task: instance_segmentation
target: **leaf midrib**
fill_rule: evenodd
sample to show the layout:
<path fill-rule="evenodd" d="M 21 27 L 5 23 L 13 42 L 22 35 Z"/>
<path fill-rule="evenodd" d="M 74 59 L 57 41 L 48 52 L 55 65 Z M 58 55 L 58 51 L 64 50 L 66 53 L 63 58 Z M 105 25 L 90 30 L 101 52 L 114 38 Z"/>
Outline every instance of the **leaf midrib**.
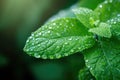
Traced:
<path fill-rule="evenodd" d="M 114 78 L 112 71 L 111 72 L 112 67 L 109 59 L 107 58 L 106 53 L 102 45 L 103 45 L 102 41 L 100 39 L 99 44 L 100 42 L 100 46 L 102 53 L 104 56 L 107 63 L 110 68 L 110 71 L 112 75 L 112 79 L 114 80 L 114 79 L 113 76 Z"/>

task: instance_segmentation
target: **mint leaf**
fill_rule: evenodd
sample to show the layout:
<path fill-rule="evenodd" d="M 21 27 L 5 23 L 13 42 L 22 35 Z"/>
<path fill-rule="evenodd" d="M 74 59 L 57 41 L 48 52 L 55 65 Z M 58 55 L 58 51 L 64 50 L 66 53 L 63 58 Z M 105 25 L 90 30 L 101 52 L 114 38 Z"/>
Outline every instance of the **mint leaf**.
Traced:
<path fill-rule="evenodd" d="M 89 32 L 91 32 L 98 35 L 102 37 L 105 37 L 110 38 L 111 36 L 111 30 L 110 29 L 111 25 L 104 23 L 100 23 L 100 25 L 98 27 L 89 29 Z"/>
<path fill-rule="evenodd" d="M 100 21 L 103 22 L 107 23 L 107 24 L 111 25 L 111 29 L 110 27 L 112 35 L 118 38 L 119 40 L 120 38 L 120 1 L 118 0 L 106 0 L 98 6 L 95 10 L 95 13 L 96 11 L 99 15 Z"/>
<path fill-rule="evenodd" d="M 96 13 L 90 9 L 86 8 L 80 8 L 76 9 L 73 9 L 73 10 L 75 14 L 78 19 L 78 21 L 79 19 L 81 23 L 88 28 L 90 28 L 94 27 L 95 23 L 98 22 L 99 19 L 97 13 Z"/>
<path fill-rule="evenodd" d="M 113 35 L 114 36 L 118 38 L 120 41 L 120 14 L 117 15 L 117 16 L 107 21 L 107 23 L 111 25 L 112 27 L 111 26 L 111 31 Z"/>
<path fill-rule="evenodd" d="M 94 47 L 90 49 L 87 52 L 86 51 L 84 55 L 85 57 L 86 66 L 88 67 L 92 74 L 97 80 L 119 80 L 120 78 L 120 41 L 113 38 L 107 39 L 101 38 L 101 40 L 99 40 L 99 42 Z"/>
<path fill-rule="evenodd" d="M 59 58 L 70 55 L 77 52 L 82 51 L 85 49 L 90 48 L 92 46 L 93 46 L 95 40 L 93 38 L 90 33 L 88 33 L 86 28 L 82 25 L 80 23 L 77 19 L 73 18 L 63 18 L 50 22 L 49 22 L 43 26 L 33 33 L 32 34 L 28 39 L 24 48 L 24 51 L 28 53 L 28 54 L 37 58 L 41 58 L 40 57 L 44 59 L 54 59 Z"/>
<path fill-rule="evenodd" d="M 98 6 L 95 10 L 95 13 L 96 11 L 99 15 L 100 20 L 103 22 L 105 22 L 110 19 L 116 16 L 120 13 L 120 1 L 118 0 L 106 0 Z"/>
<path fill-rule="evenodd" d="M 95 79 L 90 72 L 88 68 L 84 67 L 86 68 L 84 68 L 79 71 L 79 75 L 78 76 L 79 80 L 95 80 Z"/>

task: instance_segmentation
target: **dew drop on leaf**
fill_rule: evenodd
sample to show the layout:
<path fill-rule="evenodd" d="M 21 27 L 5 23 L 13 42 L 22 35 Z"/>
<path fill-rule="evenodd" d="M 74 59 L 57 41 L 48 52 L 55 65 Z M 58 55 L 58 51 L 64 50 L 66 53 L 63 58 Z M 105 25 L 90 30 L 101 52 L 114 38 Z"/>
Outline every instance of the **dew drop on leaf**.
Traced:
<path fill-rule="evenodd" d="M 52 29 L 52 27 L 49 27 L 49 29 Z"/>
<path fill-rule="evenodd" d="M 89 68 L 90 68 L 90 66 L 86 66 Z"/>
<path fill-rule="evenodd" d="M 62 56 L 59 54 L 55 54 L 56 59 L 57 58 L 60 58 Z"/>
<path fill-rule="evenodd" d="M 74 51 L 75 50 L 71 49 L 70 52 L 73 53 Z"/>
<path fill-rule="evenodd" d="M 92 67 L 89 69 L 92 70 Z"/>
<path fill-rule="evenodd" d="M 47 32 L 50 33 L 50 31 Z"/>
<path fill-rule="evenodd" d="M 54 58 L 51 54 L 49 57 L 50 59 L 54 59 Z"/>
<path fill-rule="evenodd" d="M 98 6 L 101 8 L 102 8 L 102 5 Z"/>
<path fill-rule="evenodd" d="M 73 38 L 69 38 L 70 42 L 72 39 Z"/>
<path fill-rule="evenodd" d="M 88 60 L 85 60 L 85 62 L 88 62 Z"/>
<path fill-rule="evenodd" d="M 40 58 L 40 55 L 36 53 L 34 53 L 35 58 Z"/>
<path fill-rule="evenodd" d="M 68 56 L 68 53 L 63 54 L 66 56 Z"/>
<path fill-rule="evenodd" d="M 54 27 L 56 24 L 57 23 L 53 23 Z"/>
<path fill-rule="evenodd" d="M 63 43 L 66 45 L 69 43 L 67 42 Z"/>
<path fill-rule="evenodd" d="M 37 34 L 39 35 L 37 36 L 41 36 L 41 32 Z"/>
<path fill-rule="evenodd" d="M 47 59 L 47 56 L 45 55 L 40 56 L 44 59 Z"/>

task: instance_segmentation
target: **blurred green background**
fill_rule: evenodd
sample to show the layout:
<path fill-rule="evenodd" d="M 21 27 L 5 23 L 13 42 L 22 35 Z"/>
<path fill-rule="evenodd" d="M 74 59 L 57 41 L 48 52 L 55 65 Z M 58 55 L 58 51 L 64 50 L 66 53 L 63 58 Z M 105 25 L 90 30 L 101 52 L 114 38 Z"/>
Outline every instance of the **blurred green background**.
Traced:
<path fill-rule="evenodd" d="M 68 8 L 74 4 L 76 4 L 78 1 L 78 5 L 76 6 L 81 6 L 88 7 L 92 9 L 94 9 L 97 5 L 99 3 L 104 0 L 81 0 L 79 5 L 79 3 L 78 0 L 0 0 L 0 80 L 78 80 L 77 75 L 79 71 L 79 69 L 83 68 L 84 66 L 83 56 L 80 54 L 71 55 L 71 56 L 56 60 L 46 60 L 38 59 L 29 56 L 23 52 L 23 48 L 25 44 L 26 39 L 30 36 L 31 32 L 35 31 L 37 29 L 47 21 L 51 16 L 56 14 L 59 11 L 65 9 L 71 14 L 72 14 L 70 10 Z M 70 14 L 65 14 L 63 15 L 64 11 L 60 12 L 57 14 L 61 16 L 61 14 L 64 16 L 65 16 Z"/>

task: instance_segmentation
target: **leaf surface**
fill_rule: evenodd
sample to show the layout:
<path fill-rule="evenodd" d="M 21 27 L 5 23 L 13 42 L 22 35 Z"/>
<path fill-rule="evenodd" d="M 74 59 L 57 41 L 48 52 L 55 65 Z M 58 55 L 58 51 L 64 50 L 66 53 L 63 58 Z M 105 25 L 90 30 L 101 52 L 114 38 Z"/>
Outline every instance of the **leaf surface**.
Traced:
<path fill-rule="evenodd" d="M 89 29 L 89 32 L 91 32 L 98 35 L 102 37 L 105 37 L 110 38 L 112 36 L 111 31 L 110 29 L 111 25 L 104 23 L 99 23 L 101 24 L 97 27 Z"/>
<path fill-rule="evenodd" d="M 98 17 L 97 13 L 96 13 L 90 9 L 86 8 L 80 8 L 76 9 L 73 9 L 74 12 L 76 16 L 81 23 L 88 28 L 91 28 L 95 26 L 93 25 L 97 24 L 95 23 L 99 21 L 99 17 Z"/>
<path fill-rule="evenodd" d="M 59 58 L 70 55 L 77 52 L 82 51 L 85 49 L 89 48 L 94 45 L 95 40 L 94 39 L 91 35 L 92 34 L 88 33 L 86 28 L 82 25 L 80 23 L 77 19 L 73 18 L 62 18 L 51 22 L 49 22 L 43 26 L 33 33 L 32 34 L 28 39 L 24 48 L 24 51 L 28 53 L 28 54 L 37 57 L 35 58 L 40 58 L 40 57 L 44 59 L 54 59 Z"/>
<path fill-rule="evenodd" d="M 79 75 L 78 76 L 79 80 L 95 80 L 95 79 L 90 72 L 88 68 L 84 67 L 86 68 L 84 68 L 79 71 Z"/>
<path fill-rule="evenodd" d="M 99 40 L 99 42 L 94 47 L 90 49 L 84 54 L 85 58 L 86 65 L 89 69 L 93 75 L 98 80 L 119 80 L 120 78 L 120 41 L 113 38 L 111 39 L 107 39 L 101 38 L 101 40 Z"/>
<path fill-rule="evenodd" d="M 95 13 L 96 11 L 99 15 L 99 18 L 101 22 L 104 22 L 110 25 L 111 25 L 111 29 L 110 27 L 112 35 L 116 37 L 120 40 L 120 0 L 106 0 L 98 6 L 95 10 Z"/>

